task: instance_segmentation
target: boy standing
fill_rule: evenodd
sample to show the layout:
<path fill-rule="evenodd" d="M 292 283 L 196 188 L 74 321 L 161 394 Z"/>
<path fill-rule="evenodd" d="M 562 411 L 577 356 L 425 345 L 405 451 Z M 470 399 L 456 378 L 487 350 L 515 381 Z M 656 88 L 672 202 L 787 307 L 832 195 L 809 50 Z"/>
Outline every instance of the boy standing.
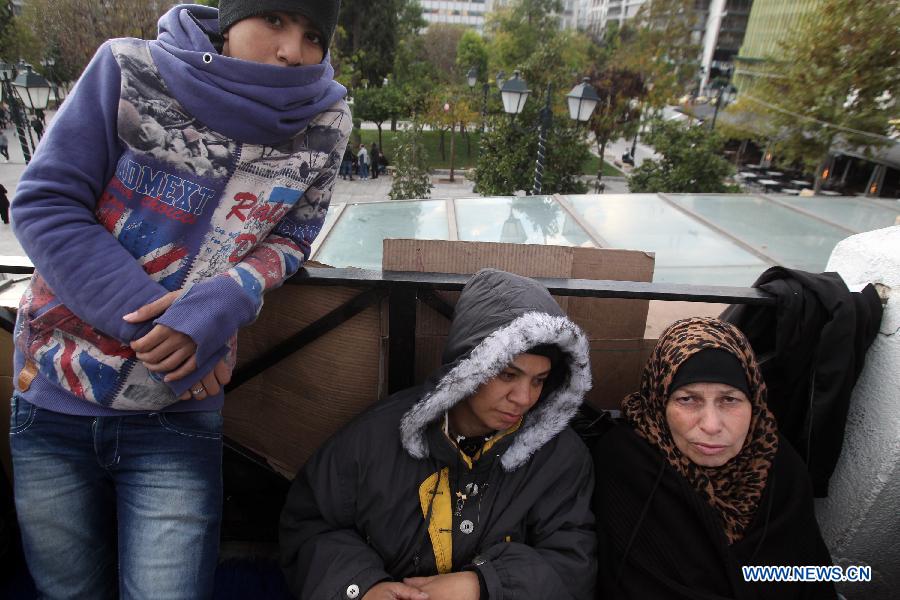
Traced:
<path fill-rule="evenodd" d="M 200 598 L 210 596 L 217 557 L 221 504 L 221 388 L 230 378 L 237 329 L 256 319 L 264 292 L 279 286 L 299 269 L 322 225 L 351 126 L 344 88 L 335 82 L 326 51 L 337 20 L 339 0 L 221 0 L 220 10 L 194 5 L 176 6 L 160 19 L 158 40 L 113 39 L 101 47 L 50 127 L 38 153 L 22 177 L 13 206 L 15 231 L 37 270 L 21 303 L 15 334 L 16 389 L 12 403 L 11 434 L 16 500 L 26 558 L 40 595 L 52 598 Z"/>

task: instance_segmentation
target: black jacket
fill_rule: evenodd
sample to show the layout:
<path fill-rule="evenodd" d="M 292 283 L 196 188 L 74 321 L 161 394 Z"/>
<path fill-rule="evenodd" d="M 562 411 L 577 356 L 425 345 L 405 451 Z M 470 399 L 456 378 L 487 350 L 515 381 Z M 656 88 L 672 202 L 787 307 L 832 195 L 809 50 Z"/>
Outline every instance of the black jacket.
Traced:
<path fill-rule="evenodd" d="M 863 367 L 866 352 L 877 334 L 883 310 L 875 289 L 870 284 L 860 293 L 851 293 L 837 273 L 814 274 L 774 266 L 761 275 L 753 285 L 778 297 L 777 309 L 742 305 L 728 308 L 720 317 L 738 326 L 747 336 L 760 360 L 761 371 L 768 389 L 768 405 L 777 419 L 780 432 L 792 443 L 806 463 L 812 479 L 814 492 L 817 497 L 827 496 L 828 482 L 840 455 L 852 389 Z"/>
<path fill-rule="evenodd" d="M 616 424 L 592 446 L 596 472 L 594 510 L 597 515 L 599 576 L 597 597 L 609 600 L 834 600 L 837 596 L 831 583 L 745 583 L 741 566 L 831 565 L 831 559 L 815 520 L 810 483 L 802 461 L 786 441 L 781 438 L 756 515 L 741 540 L 729 546 L 720 517 L 658 451 L 625 424 Z"/>
<path fill-rule="evenodd" d="M 506 598 L 561 600 L 593 598 L 596 567 L 594 521 L 590 506 L 593 478 L 589 452 L 568 424 L 590 385 L 587 340 L 542 287 L 531 280 L 486 269 L 474 276 L 460 297 L 444 354 L 444 364 L 425 386 L 402 391 L 363 413 L 322 447 L 299 473 L 290 491 L 281 522 L 282 564 L 292 591 L 303 599 L 361 598 L 376 582 L 476 568 L 491 600 Z M 545 342 L 557 345 L 566 357 L 556 388 L 545 385 L 543 396 L 514 431 L 495 435 L 472 465 L 444 433 L 444 415 L 454 404 L 465 399 L 522 352 Z M 457 491 L 468 496 L 459 507 Z"/>

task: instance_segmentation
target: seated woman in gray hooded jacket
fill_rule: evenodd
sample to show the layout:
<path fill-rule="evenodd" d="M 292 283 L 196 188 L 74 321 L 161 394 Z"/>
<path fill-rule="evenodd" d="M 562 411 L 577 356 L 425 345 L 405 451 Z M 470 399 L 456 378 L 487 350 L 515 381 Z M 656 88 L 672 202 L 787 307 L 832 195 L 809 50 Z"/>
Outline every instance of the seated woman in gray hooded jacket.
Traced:
<path fill-rule="evenodd" d="M 443 355 L 443 364 L 424 385 L 399 392 L 363 413 L 320 448 L 295 478 L 281 518 L 281 563 L 293 592 L 301 599 L 404 599 L 415 600 L 517 598 L 564 600 L 593 598 L 596 567 L 594 521 L 590 506 L 593 482 L 592 465 L 587 449 L 568 425 L 590 386 L 589 349 L 585 335 L 566 316 L 544 287 L 528 278 L 486 268 L 471 278 L 459 298 Z"/>

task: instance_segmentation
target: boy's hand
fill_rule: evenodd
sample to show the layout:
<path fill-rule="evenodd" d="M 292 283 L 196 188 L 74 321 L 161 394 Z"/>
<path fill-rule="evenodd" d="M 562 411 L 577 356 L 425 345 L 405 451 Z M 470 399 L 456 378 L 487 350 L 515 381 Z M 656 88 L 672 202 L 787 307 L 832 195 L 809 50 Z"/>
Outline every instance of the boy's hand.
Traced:
<path fill-rule="evenodd" d="M 374 586 L 364 595 L 362 600 L 426 600 L 429 598 L 428 594 L 406 584 L 397 582 L 383 582 Z"/>
<path fill-rule="evenodd" d="M 130 344 L 137 356 L 151 372 L 168 372 L 163 381 L 170 382 L 185 377 L 197 368 L 195 355 L 196 345 L 191 338 L 164 325 L 156 325 L 148 334 Z M 181 295 L 181 289 L 168 293 L 156 300 L 141 307 L 135 311 L 123 316 L 123 320 L 132 323 L 141 323 L 162 315 Z"/>
<path fill-rule="evenodd" d="M 421 577 L 405 578 L 404 583 L 425 592 L 431 600 L 480 600 L 480 587 L 478 577 L 474 572 L 464 571 L 428 577 Z"/>
<path fill-rule="evenodd" d="M 192 397 L 198 400 L 202 400 L 211 395 L 215 395 L 219 393 L 220 389 L 229 383 L 231 379 L 233 365 L 229 364 L 224 358 L 215 366 L 214 370 L 206 375 L 189 390 L 180 396 L 178 400 L 187 400 Z"/>
<path fill-rule="evenodd" d="M 186 335 L 161 324 L 155 326 L 148 334 L 130 344 L 138 359 L 142 361 L 151 372 L 168 372 L 163 381 L 168 382 L 175 381 L 184 377 L 196 370 L 196 343 Z"/>
<path fill-rule="evenodd" d="M 127 323 L 139 323 L 147 321 L 164 313 L 180 296 L 183 291 L 177 290 L 168 293 L 156 300 L 139 308 L 135 311 L 127 314 L 122 317 Z"/>

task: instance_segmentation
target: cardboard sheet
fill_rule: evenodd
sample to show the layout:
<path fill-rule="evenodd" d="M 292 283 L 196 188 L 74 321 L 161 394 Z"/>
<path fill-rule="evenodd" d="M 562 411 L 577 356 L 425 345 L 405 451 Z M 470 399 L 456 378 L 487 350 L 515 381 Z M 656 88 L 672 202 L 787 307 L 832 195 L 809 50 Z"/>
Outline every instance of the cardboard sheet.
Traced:
<path fill-rule="evenodd" d="M 384 240 L 383 270 L 471 274 L 484 267 L 493 267 L 532 277 L 651 281 L 655 261 L 651 254 L 636 251 L 532 245 L 422 240 Z M 617 408 L 624 394 L 636 390 L 646 353 L 643 348 L 648 306 L 648 301 L 556 297 L 560 305 L 578 325 L 584 329 L 591 341 L 594 387 L 587 398 L 597 408 Z M 420 302 L 417 312 L 416 347 L 416 381 L 421 382 L 439 364 L 449 322 L 432 308 Z M 452 306 L 459 293 L 438 293 Z"/>
<path fill-rule="evenodd" d="M 383 363 L 383 322 L 380 303 L 365 310 L 227 395 L 224 412 L 226 435 L 266 459 L 275 468 L 291 478 L 319 445 L 353 417 L 379 398 L 384 388 Z M 258 321 L 240 332 L 238 368 L 293 335 L 362 291 L 352 288 L 286 285 L 266 295 L 264 307 Z"/>

